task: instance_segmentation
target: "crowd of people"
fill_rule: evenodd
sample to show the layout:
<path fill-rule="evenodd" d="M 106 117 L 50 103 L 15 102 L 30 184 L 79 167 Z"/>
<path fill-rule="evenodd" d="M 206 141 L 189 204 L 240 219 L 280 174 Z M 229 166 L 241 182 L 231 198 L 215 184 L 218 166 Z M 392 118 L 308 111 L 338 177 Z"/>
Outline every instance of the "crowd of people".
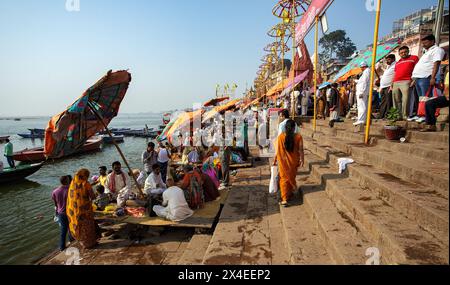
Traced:
<path fill-rule="evenodd" d="M 101 236 L 101 229 L 94 220 L 94 211 L 102 211 L 111 206 L 115 209 L 115 215 L 122 215 L 127 207 L 127 202 L 131 200 L 145 202 L 144 206 L 148 208 L 150 217 L 155 216 L 175 222 L 182 221 L 192 216 L 196 210 L 202 209 L 206 203 L 214 201 L 220 198 L 220 191 L 231 187 L 230 176 L 236 173 L 230 170 L 233 154 L 237 151 L 247 154 L 244 147 L 238 148 L 227 146 L 219 147 L 191 146 L 192 138 L 188 138 L 180 147 L 174 147 L 169 143 L 159 143 L 157 149 L 155 143 L 150 142 L 141 157 L 143 171 L 137 170 L 128 173 L 122 169 L 122 164 L 118 161 L 114 162 L 110 171 L 106 166 L 99 167 L 97 175 L 91 177 L 90 171 L 86 169 L 79 170 L 73 179 L 69 176 L 60 177 L 61 186 L 53 191 L 52 198 L 55 204 L 55 220 L 59 223 L 61 231 L 60 242 L 60 250 L 65 250 L 67 235 L 70 241 L 78 240 L 84 248 L 93 248 Z M 142 196 L 136 187 L 132 187 L 134 178 L 142 191 Z"/>
<path fill-rule="evenodd" d="M 436 131 L 436 109 L 448 107 L 448 92 L 444 92 L 444 74 L 448 74 L 441 65 L 446 56 L 445 51 L 436 45 L 435 38 L 432 34 L 421 39 L 421 44 L 425 51 L 421 58 L 415 55 L 411 55 L 409 47 L 403 45 L 399 49 L 400 60 L 396 58 L 395 54 L 389 54 L 384 60 L 384 68 L 382 63 L 375 68 L 376 79 L 373 92 L 372 116 L 377 119 L 386 120 L 390 111 L 394 110 L 398 112 L 400 121 L 424 123 L 428 126 L 421 131 L 430 132 Z M 367 118 L 371 71 L 367 63 L 363 61 L 360 65 L 362 73 L 356 77 L 351 77 L 343 82 L 331 84 L 317 91 L 317 107 L 319 119 L 330 118 L 330 127 L 333 127 L 335 122 L 341 121 L 345 117 L 349 118 L 354 110 L 355 126 L 366 124 Z"/>

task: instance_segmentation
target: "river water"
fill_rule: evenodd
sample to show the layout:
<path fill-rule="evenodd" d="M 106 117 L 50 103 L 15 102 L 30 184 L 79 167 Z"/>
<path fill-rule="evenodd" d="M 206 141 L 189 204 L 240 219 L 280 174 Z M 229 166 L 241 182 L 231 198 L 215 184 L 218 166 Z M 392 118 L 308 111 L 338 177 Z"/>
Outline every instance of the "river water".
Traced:
<path fill-rule="evenodd" d="M 93 174 L 97 174 L 97 168 L 102 165 L 107 166 L 110 170 L 112 162 L 117 160 L 122 161 L 115 147 L 107 144 L 100 152 L 83 155 L 48 164 L 35 174 L 29 177 L 25 181 L 7 185 L 0 185 L 0 241 L 0 264 L 24 265 L 33 263 L 58 248 L 59 228 L 57 224 L 53 222 L 54 205 L 51 199 L 51 194 L 54 188 L 58 187 L 60 175 L 74 175 L 79 168 L 88 168 Z M 50 118 L 24 118 L 20 121 L 0 120 L 0 136 L 9 135 L 15 151 L 28 148 L 43 146 L 43 140 L 21 139 L 16 133 L 27 133 L 29 128 L 45 128 Z M 111 122 L 110 127 L 143 129 L 146 124 L 151 128 L 157 129 L 162 122 L 162 114 L 142 114 L 137 115 L 120 115 Z M 140 155 L 144 151 L 149 140 L 141 138 L 125 138 L 125 142 L 120 146 L 132 168 L 141 168 Z M 3 144 L 0 144 L 3 164 L 7 165 L 6 160 L 3 156 Z"/>

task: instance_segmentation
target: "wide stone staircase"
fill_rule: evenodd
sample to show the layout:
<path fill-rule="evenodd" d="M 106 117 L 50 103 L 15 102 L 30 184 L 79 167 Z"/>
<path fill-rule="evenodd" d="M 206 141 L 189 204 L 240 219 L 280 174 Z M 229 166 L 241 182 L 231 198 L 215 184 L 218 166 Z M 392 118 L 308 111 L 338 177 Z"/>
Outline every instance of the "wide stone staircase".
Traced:
<path fill-rule="evenodd" d="M 449 179 L 448 174 L 449 164 L 448 123 L 439 126 L 446 130 L 435 133 L 419 133 L 421 126 L 415 123 L 404 123 L 406 143 L 387 141 L 384 137 L 384 122 L 373 122 L 371 145 L 364 145 L 364 129 L 352 126 L 351 122 L 339 123 L 333 128 L 328 127 L 328 121 L 318 121 L 315 133 L 312 123 L 304 123 L 301 129 L 305 150 L 305 168 L 298 170 L 297 183 L 302 192 L 297 194 L 290 208 L 280 208 L 276 197 L 267 193 L 270 179 L 270 162 L 264 159 L 251 169 L 240 170 L 233 183 L 233 187 L 212 234 L 195 234 L 187 245 L 177 264 L 256 264 L 260 265 L 297 264 L 367 264 L 442 264 L 449 264 L 449 205 L 448 201 Z M 355 162 L 349 165 L 344 173 L 338 174 L 338 158 L 352 158 Z"/>

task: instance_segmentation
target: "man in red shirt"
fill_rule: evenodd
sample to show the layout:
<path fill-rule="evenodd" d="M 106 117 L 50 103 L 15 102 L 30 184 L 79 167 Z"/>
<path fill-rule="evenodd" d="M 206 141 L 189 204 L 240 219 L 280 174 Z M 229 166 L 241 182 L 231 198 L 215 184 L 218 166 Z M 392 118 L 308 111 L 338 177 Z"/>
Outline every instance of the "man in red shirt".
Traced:
<path fill-rule="evenodd" d="M 416 65 L 419 61 L 419 57 L 410 54 L 409 48 L 406 46 L 404 46 L 399 49 L 399 54 L 401 58 L 396 64 L 395 69 L 395 74 L 392 87 L 394 106 L 396 108 L 401 112 L 401 117 L 406 120 L 409 116 L 410 104 L 411 101 L 410 98 L 412 79 L 412 74 Z"/>

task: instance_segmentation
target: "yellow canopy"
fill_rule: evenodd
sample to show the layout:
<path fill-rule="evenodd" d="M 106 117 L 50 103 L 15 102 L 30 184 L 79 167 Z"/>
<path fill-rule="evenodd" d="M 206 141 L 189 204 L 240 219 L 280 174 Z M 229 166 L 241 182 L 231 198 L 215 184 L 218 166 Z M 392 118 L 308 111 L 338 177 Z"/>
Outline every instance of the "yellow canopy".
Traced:
<path fill-rule="evenodd" d="M 215 107 L 211 110 L 205 114 L 203 121 L 204 122 L 205 122 L 211 119 L 218 114 L 229 110 L 235 107 L 240 101 L 240 99 L 236 99 L 231 101 L 230 101 L 224 105 Z"/>
<path fill-rule="evenodd" d="M 201 118 L 201 116 L 203 112 L 204 111 L 200 109 L 193 112 L 186 112 L 179 115 L 179 116 L 171 128 L 167 133 L 167 138 L 172 137 L 172 136 L 175 132 L 183 127 L 187 124 L 193 121 L 199 117 Z"/>

